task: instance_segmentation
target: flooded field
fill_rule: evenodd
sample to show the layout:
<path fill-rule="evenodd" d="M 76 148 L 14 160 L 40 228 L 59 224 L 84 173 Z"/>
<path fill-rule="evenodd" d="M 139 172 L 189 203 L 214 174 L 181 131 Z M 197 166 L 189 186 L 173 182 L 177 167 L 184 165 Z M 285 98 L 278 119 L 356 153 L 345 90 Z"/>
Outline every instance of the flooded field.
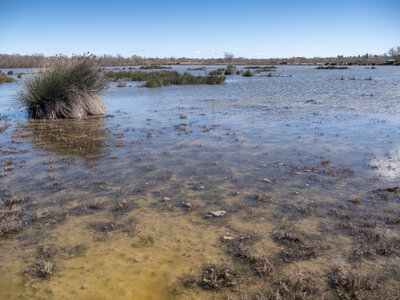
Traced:
<path fill-rule="evenodd" d="M 138 82 L 129 82 L 122 88 L 112 81 L 104 97 L 108 116 L 83 120 L 31 121 L 15 98 L 23 82 L 0 84 L 0 190 L 2 199 L 0 205 L 0 299 L 367 299 L 371 298 L 400 299 L 400 68 L 379 66 L 375 68 L 355 66 L 345 70 L 318 70 L 313 67 L 283 66 L 270 73 L 256 73 L 255 77 L 228 76 L 224 85 L 171 86 L 153 89 L 140 87 Z M 202 75 L 216 66 L 190 73 Z M 179 66 L 172 69 L 185 72 L 187 67 Z"/>

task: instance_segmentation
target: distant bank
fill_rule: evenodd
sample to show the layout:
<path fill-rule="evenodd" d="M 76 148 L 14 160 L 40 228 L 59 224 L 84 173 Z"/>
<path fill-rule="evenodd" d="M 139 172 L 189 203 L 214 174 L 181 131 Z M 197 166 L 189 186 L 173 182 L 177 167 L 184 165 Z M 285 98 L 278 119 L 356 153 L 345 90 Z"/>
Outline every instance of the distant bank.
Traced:
<path fill-rule="evenodd" d="M 100 57 L 100 66 L 127 66 L 150 65 L 400 65 L 400 61 L 396 58 L 386 55 L 373 55 L 367 54 L 356 56 L 346 57 L 342 56 L 321 58 L 323 57 L 308 58 L 304 57 L 278 58 L 259 59 L 253 58 L 245 58 L 241 57 L 235 58 L 212 58 L 208 59 L 186 58 L 145 58 L 138 56 L 127 57 L 106 55 Z M 0 54 L 0 68 L 33 68 L 42 66 L 47 62 L 54 60 L 56 56 L 33 55 L 5 54 Z"/>

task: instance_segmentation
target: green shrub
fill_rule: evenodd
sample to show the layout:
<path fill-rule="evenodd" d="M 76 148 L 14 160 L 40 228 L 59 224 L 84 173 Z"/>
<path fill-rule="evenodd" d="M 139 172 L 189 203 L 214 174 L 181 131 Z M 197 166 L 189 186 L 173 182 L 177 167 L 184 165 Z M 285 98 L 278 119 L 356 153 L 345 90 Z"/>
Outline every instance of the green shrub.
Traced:
<path fill-rule="evenodd" d="M 106 82 L 98 70 L 98 60 L 93 56 L 81 56 L 70 59 L 60 57 L 45 67 L 44 71 L 38 73 L 27 78 L 23 89 L 20 94 L 19 99 L 27 105 L 29 114 L 31 118 L 39 119 L 48 118 L 80 118 L 95 115 L 104 114 L 105 110 L 104 104 L 100 95 L 106 86 Z"/>

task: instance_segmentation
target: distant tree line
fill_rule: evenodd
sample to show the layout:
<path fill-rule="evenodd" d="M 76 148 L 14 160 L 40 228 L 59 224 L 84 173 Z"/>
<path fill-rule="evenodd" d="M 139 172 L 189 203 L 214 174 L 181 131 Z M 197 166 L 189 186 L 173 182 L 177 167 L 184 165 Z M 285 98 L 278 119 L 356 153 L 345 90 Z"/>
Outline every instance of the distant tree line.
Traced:
<path fill-rule="evenodd" d="M 352 56 L 322 57 L 307 58 L 302 57 L 258 59 L 253 58 L 235 57 L 233 54 L 225 52 L 224 58 L 211 58 L 207 59 L 189 58 L 184 57 L 178 58 L 173 57 L 167 58 L 146 58 L 135 55 L 129 57 L 106 55 L 98 57 L 100 66 L 126 66 L 149 65 L 277 65 L 281 64 L 296 65 L 316 65 L 321 64 L 330 65 L 364 65 L 387 64 L 400 64 L 400 46 L 389 50 L 388 54 L 380 55 L 364 54 L 366 55 Z M 58 57 L 64 55 L 46 56 L 42 54 L 25 55 L 13 54 L 0 54 L 0 68 L 36 68 L 41 67 L 53 61 Z"/>

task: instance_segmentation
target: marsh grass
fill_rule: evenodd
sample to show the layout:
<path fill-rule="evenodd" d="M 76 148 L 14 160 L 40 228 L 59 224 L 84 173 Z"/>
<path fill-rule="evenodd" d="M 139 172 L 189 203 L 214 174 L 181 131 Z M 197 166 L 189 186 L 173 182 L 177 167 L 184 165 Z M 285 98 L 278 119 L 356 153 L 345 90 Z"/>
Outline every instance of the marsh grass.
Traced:
<path fill-rule="evenodd" d="M 148 66 L 141 66 L 140 69 L 145 70 L 161 69 L 170 69 L 173 67 L 167 66 L 169 67 L 158 65 L 152 65 Z M 125 69 L 124 67 L 123 69 Z"/>
<path fill-rule="evenodd" d="M 123 71 L 115 72 L 109 71 L 104 74 L 104 77 L 117 81 L 118 80 L 144 81 L 145 83 L 141 86 L 152 88 L 173 85 L 184 85 L 207 84 L 212 85 L 224 83 L 226 77 L 220 76 L 197 76 L 187 73 L 186 72 L 182 74 L 178 72 L 174 71 L 154 71 L 150 72 L 134 71 Z"/>
<path fill-rule="evenodd" d="M 30 117 L 36 119 L 75 118 L 80 118 L 92 115 L 98 115 L 106 113 L 103 101 L 100 95 L 107 83 L 98 71 L 98 60 L 93 56 L 85 56 L 87 55 L 69 59 L 60 57 L 45 67 L 45 70 L 27 78 L 24 87 L 19 96 L 19 100 L 28 106 L 28 112 Z"/>
<path fill-rule="evenodd" d="M 250 70 L 247 70 L 243 72 L 242 75 L 244 77 L 253 77 L 254 76 L 254 72 L 253 74 Z"/>
<path fill-rule="evenodd" d="M 348 69 L 348 67 L 346 66 L 337 66 L 331 65 L 329 66 L 319 66 L 315 69 L 324 70 L 340 69 Z"/>
<path fill-rule="evenodd" d="M 214 76 L 218 76 L 222 75 L 225 70 L 224 68 L 219 68 L 210 72 L 209 73 L 208 75 Z"/>
<path fill-rule="evenodd" d="M 0 84 L 3 83 L 8 83 L 16 81 L 14 78 L 6 76 L 5 74 L 0 73 Z"/>

